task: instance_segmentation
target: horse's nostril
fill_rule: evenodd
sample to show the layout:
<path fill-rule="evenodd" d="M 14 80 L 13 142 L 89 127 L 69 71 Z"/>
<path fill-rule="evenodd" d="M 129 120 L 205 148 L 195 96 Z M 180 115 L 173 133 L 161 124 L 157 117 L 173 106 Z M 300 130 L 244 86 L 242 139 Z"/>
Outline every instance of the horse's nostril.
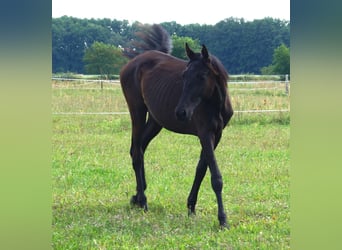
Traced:
<path fill-rule="evenodd" d="M 185 109 L 180 109 L 176 111 L 176 115 L 178 120 L 183 121 L 186 119 L 186 113 Z"/>

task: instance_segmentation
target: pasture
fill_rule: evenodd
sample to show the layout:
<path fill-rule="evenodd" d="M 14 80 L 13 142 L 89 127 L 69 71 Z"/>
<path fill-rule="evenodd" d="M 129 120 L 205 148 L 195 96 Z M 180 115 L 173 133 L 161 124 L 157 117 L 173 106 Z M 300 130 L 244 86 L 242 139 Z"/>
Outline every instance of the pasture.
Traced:
<path fill-rule="evenodd" d="M 152 141 L 145 155 L 145 163 L 147 186 L 146 193 L 149 205 L 149 212 L 145 213 L 141 210 L 130 206 L 129 199 L 135 192 L 135 178 L 129 154 L 131 127 L 126 105 L 119 85 L 104 83 L 102 91 L 98 83 L 70 82 L 52 81 L 52 96 L 53 130 L 52 147 L 53 233 L 53 249 L 290 249 L 289 154 L 290 118 L 289 112 L 256 113 L 235 113 L 230 123 L 223 132 L 221 141 L 215 152 L 224 181 L 223 199 L 231 230 L 219 230 L 216 199 L 211 187 L 209 171 L 203 182 L 199 193 L 196 216 L 187 217 L 186 200 L 192 184 L 201 146 L 196 137 L 177 134 L 164 130 Z M 246 84 L 230 84 L 230 92 L 234 110 L 289 110 L 289 97 L 285 93 L 283 84 L 275 83 Z"/>

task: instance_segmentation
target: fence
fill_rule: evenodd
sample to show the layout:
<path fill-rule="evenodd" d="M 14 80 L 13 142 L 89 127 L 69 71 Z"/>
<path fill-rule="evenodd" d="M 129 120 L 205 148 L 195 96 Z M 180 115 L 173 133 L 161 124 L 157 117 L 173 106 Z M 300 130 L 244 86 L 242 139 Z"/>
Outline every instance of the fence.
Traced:
<path fill-rule="evenodd" d="M 83 79 L 66 78 L 52 77 L 52 80 L 57 81 L 73 82 L 72 81 L 78 82 L 82 82 L 84 84 L 83 85 L 95 83 L 100 83 L 100 86 L 102 90 L 103 88 L 103 83 L 112 84 L 118 84 L 121 82 L 118 80 L 109 80 Z M 286 85 L 285 86 L 285 93 L 289 95 L 289 85 L 290 83 L 288 79 L 288 75 L 285 75 L 285 81 L 270 80 L 268 81 L 229 81 L 229 85 L 244 84 L 258 84 L 262 83 L 265 84 L 272 84 L 277 83 Z M 239 90 L 253 91 L 258 90 L 262 90 L 271 89 L 269 88 L 250 88 L 242 89 L 240 88 Z M 272 89 L 276 89 L 280 87 L 275 87 Z"/>
<path fill-rule="evenodd" d="M 63 83 L 63 81 L 70 82 L 74 81 L 77 82 L 82 82 L 87 83 L 87 82 L 91 83 L 93 82 L 102 83 L 100 82 L 107 83 L 120 83 L 120 81 L 118 80 L 104 80 L 88 79 L 83 79 L 69 78 L 53 77 L 52 76 L 52 80 L 58 81 L 62 81 Z"/>
<path fill-rule="evenodd" d="M 241 93 L 245 92 L 248 96 L 259 91 L 279 91 L 276 93 L 283 93 L 287 96 L 291 95 L 290 94 L 290 82 L 287 75 L 285 81 L 278 81 L 274 80 L 270 81 L 233 81 L 229 82 L 229 89 L 231 93 L 237 92 Z M 52 89 L 64 88 L 62 89 L 75 90 L 81 89 L 84 90 L 95 90 L 101 88 L 101 90 L 111 89 L 113 85 L 119 85 L 119 80 L 93 80 L 79 79 L 57 78 L 51 78 L 55 82 Z M 233 111 L 238 114 L 249 113 L 279 113 L 290 112 L 289 104 L 284 105 L 280 108 L 269 107 L 265 109 L 263 107 L 253 108 L 245 109 L 239 105 L 239 101 L 235 101 L 238 103 L 232 106 L 237 110 Z M 62 111 L 56 112 L 57 111 L 51 113 L 54 115 L 126 115 L 130 114 L 126 111 L 122 112 L 110 111 L 89 112 L 85 111 L 74 111 L 66 112 Z M 107 88 L 104 88 L 104 84 L 105 84 Z M 58 81 L 61 84 L 57 84 Z"/>

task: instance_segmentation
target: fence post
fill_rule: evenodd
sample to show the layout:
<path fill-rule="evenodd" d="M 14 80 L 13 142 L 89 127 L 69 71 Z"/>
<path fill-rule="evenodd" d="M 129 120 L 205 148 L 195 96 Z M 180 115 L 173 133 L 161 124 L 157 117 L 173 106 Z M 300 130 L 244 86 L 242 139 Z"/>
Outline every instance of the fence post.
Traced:
<path fill-rule="evenodd" d="M 288 74 L 286 74 L 285 77 L 285 91 L 288 96 L 289 94 L 289 83 Z"/>

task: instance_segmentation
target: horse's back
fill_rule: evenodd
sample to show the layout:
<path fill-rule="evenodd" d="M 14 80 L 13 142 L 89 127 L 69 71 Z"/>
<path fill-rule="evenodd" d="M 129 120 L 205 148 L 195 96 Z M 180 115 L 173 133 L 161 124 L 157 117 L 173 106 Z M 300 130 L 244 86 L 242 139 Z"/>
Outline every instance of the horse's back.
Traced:
<path fill-rule="evenodd" d="M 152 72 L 157 72 L 168 67 L 172 70 L 174 70 L 174 65 L 181 65 L 186 63 L 168 54 L 163 53 L 155 50 L 150 50 L 152 51 L 147 51 L 137 56 L 128 62 L 122 69 L 120 73 L 120 81 L 122 86 L 125 87 L 125 85 L 130 84 L 133 82 L 140 83 L 141 79 L 143 76 Z M 185 66 L 180 66 L 183 67 Z"/>

